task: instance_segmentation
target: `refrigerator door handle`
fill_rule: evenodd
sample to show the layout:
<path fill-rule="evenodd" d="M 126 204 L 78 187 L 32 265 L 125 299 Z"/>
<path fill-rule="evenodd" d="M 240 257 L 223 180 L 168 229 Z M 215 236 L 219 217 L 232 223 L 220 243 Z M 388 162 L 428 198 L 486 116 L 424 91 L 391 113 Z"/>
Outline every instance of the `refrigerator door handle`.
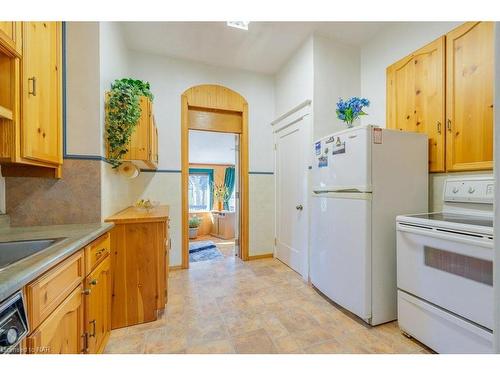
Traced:
<path fill-rule="evenodd" d="M 315 191 L 313 195 L 315 197 L 327 198 L 346 199 L 371 200 L 372 198 L 372 193 L 352 192 L 317 192 Z"/>

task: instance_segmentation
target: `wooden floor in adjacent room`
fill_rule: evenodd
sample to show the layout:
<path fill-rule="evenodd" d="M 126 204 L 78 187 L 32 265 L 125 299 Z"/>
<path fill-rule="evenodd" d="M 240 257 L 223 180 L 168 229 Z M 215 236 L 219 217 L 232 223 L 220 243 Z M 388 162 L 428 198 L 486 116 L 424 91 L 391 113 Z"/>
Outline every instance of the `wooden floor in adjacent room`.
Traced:
<path fill-rule="evenodd" d="M 154 322 L 112 331 L 105 353 L 412 353 L 429 353 L 428 349 L 401 334 L 396 322 L 370 328 L 333 305 L 303 281 L 300 276 L 278 260 L 272 258 L 243 262 L 233 255 L 234 242 L 209 238 L 215 242 L 225 257 L 219 259 L 193 263 L 188 270 L 178 270 L 170 272 L 168 305 L 160 320 Z"/>

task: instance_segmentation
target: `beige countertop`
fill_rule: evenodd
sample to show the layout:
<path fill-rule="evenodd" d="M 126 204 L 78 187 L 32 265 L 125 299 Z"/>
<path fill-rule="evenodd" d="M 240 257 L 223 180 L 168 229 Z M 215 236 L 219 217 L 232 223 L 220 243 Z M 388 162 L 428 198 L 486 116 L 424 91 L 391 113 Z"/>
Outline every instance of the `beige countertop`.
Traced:
<path fill-rule="evenodd" d="M 0 302 L 6 298 L 70 255 L 82 248 L 104 233 L 108 231 L 113 227 L 113 223 L 95 223 L 93 224 L 80 224 L 22 227 L 8 227 L 0 229 L 0 242 L 5 242 L 26 240 L 45 239 L 63 238 L 62 240 L 39 252 L 34 255 L 8 266 L 0 271 Z"/>
<path fill-rule="evenodd" d="M 106 222 L 112 222 L 118 224 L 124 223 L 145 222 L 151 222 L 166 221 L 169 216 L 169 206 L 164 205 L 153 208 L 148 211 L 144 209 L 140 208 L 133 207 L 129 207 L 119 212 L 112 216 L 105 219 Z"/>

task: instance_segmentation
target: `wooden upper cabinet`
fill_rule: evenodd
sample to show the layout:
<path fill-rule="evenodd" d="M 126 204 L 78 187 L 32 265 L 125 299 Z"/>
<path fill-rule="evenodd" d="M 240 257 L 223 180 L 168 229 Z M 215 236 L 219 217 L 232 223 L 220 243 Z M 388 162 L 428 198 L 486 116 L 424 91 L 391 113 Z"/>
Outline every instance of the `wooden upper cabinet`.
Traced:
<path fill-rule="evenodd" d="M 62 164 L 62 133 L 61 66 L 61 22 L 24 22 L 23 27 L 23 51 L 21 84 L 22 88 L 22 112 L 21 151 L 24 158 L 40 162 Z"/>
<path fill-rule="evenodd" d="M 17 57 L 21 57 L 22 51 L 22 41 L 21 26 L 21 22 L 7 21 L 0 21 L 0 43 L 3 50 Z"/>
<path fill-rule="evenodd" d="M 493 168 L 493 104 L 494 66 L 494 31 L 492 22 L 468 22 L 452 31 L 446 35 L 447 83 L 447 102 L 446 106 L 447 124 L 447 171 L 483 170 Z"/>
<path fill-rule="evenodd" d="M 412 131 L 427 134 L 429 139 L 429 171 L 434 172 L 441 172 L 445 170 L 445 137 L 444 133 L 445 113 L 445 37 L 443 36 L 392 65 L 387 68 L 387 127 L 391 129 L 398 129 L 402 131 Z"/>
<path fill-rule="evenodd" d="M 150 169 L 156 169 L 158 162 L 158 141 L 157 137 L 158 135 L 153 113 L 153 104 L 151 100 L 145 96 L 141 96 L 140 101 L 141 115 L 137 124 L 133 131 L 128 144 L 128 151 L 123 157 L 122 161 L 130 161 L 137 165 L 139 168 Z"/>
<path fill-rule="evenodd" d="M 150 100 L 146 97 L 142 96 L 140 99 L 141 116 L 131 136 L 128 148 L 128 152 L 123 159 L 127 160 L 148 160 L 150 153 L 150 127 L 151 105 Z"/>

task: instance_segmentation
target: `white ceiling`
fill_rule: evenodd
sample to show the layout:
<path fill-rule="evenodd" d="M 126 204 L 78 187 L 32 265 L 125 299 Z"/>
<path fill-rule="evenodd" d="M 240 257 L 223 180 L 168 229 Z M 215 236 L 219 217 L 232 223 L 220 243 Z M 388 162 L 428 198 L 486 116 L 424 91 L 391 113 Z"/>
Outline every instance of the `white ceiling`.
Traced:
<path fill-rule="evenodd" d="M 235 164 L 235 134 L 189 130 L 189 163 L 206 164 Z"/>
<path fill-rule="evenodd" d="M 213 65 L 235 68 L 269 74 L 274 74 L 289 58 L 312 33 L 330 38 L 346 44 L 358 46 L 365 42 L 387 23 L 381 22 L 251 22 L 248 31 L 228 27 L 225 22 L 123 22 L 122 26 L 126 43 L 130 49 L 202 62 Z"/>

